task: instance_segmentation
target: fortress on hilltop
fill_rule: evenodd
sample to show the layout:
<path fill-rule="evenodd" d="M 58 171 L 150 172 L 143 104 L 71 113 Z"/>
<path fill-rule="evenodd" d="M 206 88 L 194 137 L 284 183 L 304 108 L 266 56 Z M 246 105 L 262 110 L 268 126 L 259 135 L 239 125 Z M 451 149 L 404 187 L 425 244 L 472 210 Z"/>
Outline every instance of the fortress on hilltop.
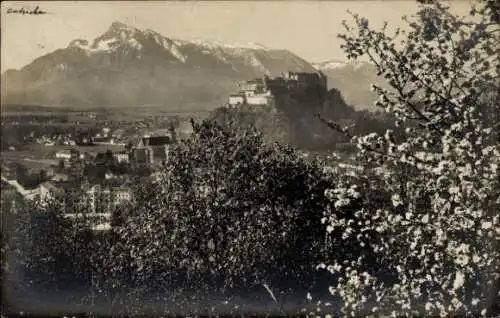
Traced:
<path fill-rule="evenodd" d="M 228 106 L 246 105 L 265 106 L 275 109 L 282 109 L 288 105 L 288 101 L 292 99 L 297 101 L 316 102 L 322 103 L 326 97 L 327 89 L 327 80 L 325 75 L 321 72 L 310 73 L 300 72 L 285 72 L 282 76 L 274 77 L 265 76 L 262 78 L 258 78 L 240 83 L 238 92 L 229 96 Z"/>

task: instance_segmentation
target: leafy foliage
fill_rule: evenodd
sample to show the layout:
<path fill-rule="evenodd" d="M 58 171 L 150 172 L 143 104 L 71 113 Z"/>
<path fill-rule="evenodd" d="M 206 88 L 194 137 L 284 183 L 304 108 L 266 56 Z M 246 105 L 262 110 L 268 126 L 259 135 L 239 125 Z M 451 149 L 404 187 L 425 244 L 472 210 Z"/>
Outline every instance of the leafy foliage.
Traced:
<path fill-rule="evenodd" d="M 193 137 L 180 143 L 171 150 L 161 179 L 143 200 L 142 206 L 138 208 L 137 215 L 129 220 L 120 231 L 121 246 L 127 249 L 132 257 L 130 261 L 136 274 L 136 284 L 151 290 L 181 285 L 205 292 L 209 290 L 214 293 L 260 286 L 265 282 L 280 286 L 287 279 L 302 283 L 307 273 L 313 273 L 312 265 L 321 253 L 322 232 L 320 226 L 321 210 L 327 205 L 322 193 L 328 186 L 318 166 L 305 160 L 291 148 L 266 143 L 261 134 L 256 131 L 238 132 L 226 130 L 212 122 L 206 121 L 199 124 L 193 123 Z M 152 276 L 157 285 L 151 285 Z"/>
<path fill-rule="evenodd" d="M 112 236 L 104 235 L 91 231 L 92 220 L 87 217 L 89 212 L 84 206 L 75 204 L 68 204 L 69 194 L 65 200 L 51 200 L 42 206 L 36 202 L 17 200 L 14 206 L 8 211 L 4 211 L 7 215 L 2 238 L 2 251 L 4 258 L 2 278 L 10 295 L 6 300 L 8 310 L 14 309 L 27 302 L 33 304 L 32 295 L 40 297 L 48 293 L 56 297 L 62 296 L 62 300 L 72 305 L 73 311 L 75 305 L 90 304 L 91 299 L 90 295 L 97 294 L 103 290 L 98 281 L 102 277 L 112 244 Z M 63 216 L 69 209 L 79 217 L 73 219 Z"/>
<path fill-rule="evenodd" d="M 261 108 L 255 108 L 250 105 L 241 105 L 237 107 L 221 107 L 214 110 L 209 118 L 227 129 L 242 131 L 255 128 L 262 133 L 265 140 L 270 142 L 291 143 L 292 139 L 290 123 L 286 116 L 281 112 L 276 112 L 271 109 L 263 107 Z"/>

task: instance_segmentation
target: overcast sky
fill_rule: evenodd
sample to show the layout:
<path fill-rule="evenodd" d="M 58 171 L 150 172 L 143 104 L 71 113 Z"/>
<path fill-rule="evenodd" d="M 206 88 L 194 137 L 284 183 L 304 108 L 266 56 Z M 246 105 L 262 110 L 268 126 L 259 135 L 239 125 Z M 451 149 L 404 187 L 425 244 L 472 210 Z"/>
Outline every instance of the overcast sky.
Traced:
<path fill-rule="evenodd" d="M 371 24 L 380 25 L 387 20 L 391 26 L 401 25 L 401 15 L 412 15 L 417 9 L 416 1 L 263 1 L 219 1 L 176 2 L 172 1 L 120 2 L 92 1 L 24 2 L 4 1 L 1 8 L 2 71 L 9 68 L 20 68 L 39 56 L 67 46 L 72 39 L 81 38 L 90 40 L 102 34 L 112 22 L 119 21 L 140 29 L 152 29 L 167 37 L 187 40 L 196 39 L 217 41 L 227 43 L 258 43 L 271 48 L 283 48 L 288 49 L 311 62 L 319 62 L 332 59 L 345 60 L 337 34 L 342 31 L 341 21 L 348 18 L 346 10 L 358 13 L 368 18 Z M 37 5 L 49 14 L 35 16 L 31 15 L 7 14 L 8 9 L 33 8 Z M 469 1 L 451 1 L 455 13 L 464 14 L 468 11 Z"/>

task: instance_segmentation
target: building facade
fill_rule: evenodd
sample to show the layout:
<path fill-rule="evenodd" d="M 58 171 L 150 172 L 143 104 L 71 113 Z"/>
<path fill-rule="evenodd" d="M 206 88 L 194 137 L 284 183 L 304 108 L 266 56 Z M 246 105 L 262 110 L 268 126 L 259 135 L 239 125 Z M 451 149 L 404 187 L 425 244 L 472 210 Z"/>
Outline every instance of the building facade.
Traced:
<path fill-rule="evenodd" d="M 246 100 L 245 95 L 241 94 L 231 94 L 229 98 L 229 104 L 232 105 L 241 105 L 246 103 Z"/>
<path fill-rule="evenodd" d="M 74 159 L 78 159 L 80 154 L 79 153 L 77 150 L 73 149 L 64 149 L 66 150 L 61 150 L 56 152 L 55 157 L 57 159 L 70 160 Z"/>
<path fill-rule="evenodd" d="M 118 163 L 129 163 L 130 160 L 129 156 L 130 157 L 128 153 L 115 153 L 114 156 Z"/>
<path fill-rule="evenodd" d="M 167 160 L 171 145 L 174 143 L 174 138 L 171 136 L 147 136 L 140 139 L 138 145 L 133 150 L 133 159 L 135 164 L 139 166 L 144 165 L 160 164 Z"/>

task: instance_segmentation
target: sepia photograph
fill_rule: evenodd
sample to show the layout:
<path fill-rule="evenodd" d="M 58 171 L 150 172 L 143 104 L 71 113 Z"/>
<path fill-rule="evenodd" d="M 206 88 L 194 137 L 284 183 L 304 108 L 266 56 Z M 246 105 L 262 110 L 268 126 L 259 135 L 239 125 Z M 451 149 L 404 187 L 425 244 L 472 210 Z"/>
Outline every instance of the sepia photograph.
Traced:
<path fill-rule="evenodd" d="M 2 1 L 1 6 L 1 218 L 2 292 L 1 317 L 117 317 L 156 316 L 217 317 L 221 316 L 382 317 L 500 317 L 500 54 L 500 2 L 492 0 L 385 0 L 207 1 Z"/>

